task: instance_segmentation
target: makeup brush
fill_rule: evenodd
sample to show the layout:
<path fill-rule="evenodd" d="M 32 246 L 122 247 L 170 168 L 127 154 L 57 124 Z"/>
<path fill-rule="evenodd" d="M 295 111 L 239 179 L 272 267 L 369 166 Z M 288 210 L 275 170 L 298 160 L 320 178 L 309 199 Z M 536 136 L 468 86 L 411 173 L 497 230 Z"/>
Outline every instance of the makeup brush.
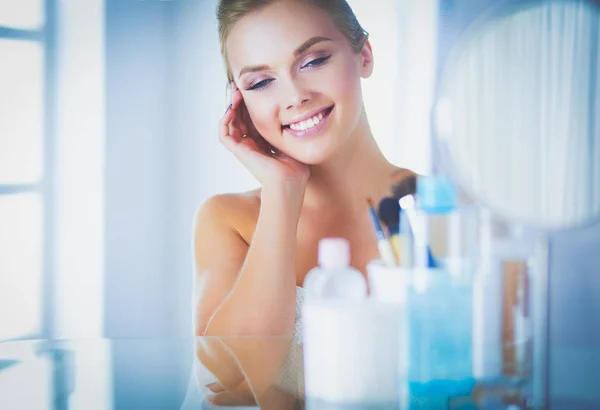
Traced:
<path fill-rule="evenodd" d="M 403 213 L 406 213 L 412 232 L 412 236 L 414 240 L 414 254 L 420 265 L 424 259 L 423 255 L 425 253 L 427 261 L 426 263 L 428 268 L 434 268 L 438 266 L 437 262 L 431 252 L 429 245 L 429 232 L 427 220 L 423 215 L 418 215 L 416 209 L 416 202 L 414 194 L 409 194 L 399 198 L 399 203 Z M 402 193 L 403 190 L 412 188 L 410 187 L 411 182 L 407 181 L 407 184 L 397 190 L 397 193 Z"/>
<path fill-rule="evenodd" d="M 417 175 L 411 175 L 407 177 L 392 185 L 392 191 L 394 199 L 398 200 L 405 196 L 410 195 L 415 195 L 417 191 Z"/>
<path fill-rule="evenodd" d="M 381 258 L 386 265 L 391 266 L 397 266 L 396 259 L 392 246 L 381 226 L 378 216 L 375 210 L 374 204 L 372 199 L 368 197 L 367 202 L 369 212 L 378 242 L 378 248 Z"/>
<path fill-rule="evenodd" d="M 379 218 L 387 227 L 389 234 L 390 240 L 398 265 L 402 265 L 402 262 L 405 257 L 403 253 L 400 238 L 400 216 L 401 210 L 398 201 L 390 197 L 386 197 L 380 201 L 378 208 L 378 214 Z"/>

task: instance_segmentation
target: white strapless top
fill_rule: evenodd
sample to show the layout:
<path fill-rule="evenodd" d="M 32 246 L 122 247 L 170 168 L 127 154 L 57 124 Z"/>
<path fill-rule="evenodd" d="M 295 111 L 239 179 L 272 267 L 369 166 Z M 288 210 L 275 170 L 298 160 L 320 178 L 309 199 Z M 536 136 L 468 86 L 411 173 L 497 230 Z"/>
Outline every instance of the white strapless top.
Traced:
<path fill-rule="evenodd" d="M 302 344 L 302 323 L 301 319 L 302 313 L 302 307 L 304 303 L 305 297 L 305 289 L 301 287 L 296 287 L 296 310 L 294 332 L 294 336 L 297 344 Z"/>

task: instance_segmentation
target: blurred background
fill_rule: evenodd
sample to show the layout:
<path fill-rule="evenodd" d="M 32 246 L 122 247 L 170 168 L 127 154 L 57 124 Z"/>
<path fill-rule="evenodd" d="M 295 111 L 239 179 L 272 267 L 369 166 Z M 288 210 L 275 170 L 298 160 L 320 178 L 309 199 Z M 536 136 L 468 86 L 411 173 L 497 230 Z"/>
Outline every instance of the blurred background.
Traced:
<path fill-rule="evenodd" d="M 189 339 L 192 335 L 192 260 L 191 237 L 194 212 L 207 197 L 218 193 L 247 190 L 258 186 L 255 180 L 217 140 L 217 123 L 226 106 L 226 85 L 216 29 L 215 0 L 0 0 L 0 340 L 35 338 L 124 338 Z M 431 173 L 429 112 L 439 72 L 454 40 L 477 15 L 496 0 L 350 0 L 352 6 L 371 39 L 377 64 L 372 78 L 364 82 L 366 106 L 375 135 L 386 156 L 396 164 L 424 174 Z M 575 345 L 600 344 L 600 329 L 589 322 L 600 313 L 599 265 L 600 225 L 558 235 L 552 240 L 552 338 Z M 183 341 L 148 365 L 171 371 L 174 378 L 188 377 L 182 369 L 191 368 L 192 345 Z M 152 378 L 152 371 L 114 368 L 115 374 Z M 561 377 L 575 377 L 576 370 L 567 371 Z M 174 390 L 183 381 L 173 380 Z M 584 363 L 587 358 L 570 358 Z"/>

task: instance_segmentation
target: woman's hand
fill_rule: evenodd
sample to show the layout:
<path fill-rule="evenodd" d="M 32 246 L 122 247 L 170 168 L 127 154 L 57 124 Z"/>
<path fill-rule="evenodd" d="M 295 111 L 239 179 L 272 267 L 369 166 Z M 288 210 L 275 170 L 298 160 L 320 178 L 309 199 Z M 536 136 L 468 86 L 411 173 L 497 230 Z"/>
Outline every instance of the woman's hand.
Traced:
<path fill-rule="evenodd" d="M 213 394 L 208 394 L 205 400 L 215 406 L 257 406 L 261 409 L 270 410 L 293 410 L 301 392 L 296 390 L 288 392 L 283 391 L 279 385 L 281 372 L 286 372 L 300 378 L 302 362 L 298 362 L 296 367 L 286 367 L 291 365 L 286 363 L 285 358 L 294 341 L 292 337 L 232 337 L 228 338 L 214 337 L 199 337 L 197 341 L 197 357 L 203 366 L 217 378 L 216 382 L 205 387 Z M 292 387 L 296 388 L 297 384 L 293 383 Z M 290 386 L 283 386 L 289 390 Z"/>
<path fill-rule="evenodd" d="M 309 169 L 307 165 L 303 164 L 283 153 L 279 152 L 268 143 L 256 130 L 251 120 L 240 91 L 233 85 L 235 91 L 232 96 L 231 103 L 219 124 L 219 133 L 220 141 L 236 156 L 261 184 L 264 189 L 290 188 L 303 196 L 304 191 L 309 175 Z"/>

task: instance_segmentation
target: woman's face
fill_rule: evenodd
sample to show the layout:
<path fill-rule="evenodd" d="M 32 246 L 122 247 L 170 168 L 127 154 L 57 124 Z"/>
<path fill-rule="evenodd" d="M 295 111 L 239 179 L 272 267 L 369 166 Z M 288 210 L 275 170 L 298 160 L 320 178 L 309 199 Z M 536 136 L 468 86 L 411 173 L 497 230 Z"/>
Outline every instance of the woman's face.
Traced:
<path fill-rule="evenodd" d="M 313 7 L 289 0 L 277 2 L 257 12 L 251 13 L 238 21 L 231 31 L 226 44 L 229 62 L 235 82 L 240 90 L 257 131 L 274 147 L 301 162 L 312 165 L 322 163 L 332 156 L 349 138 L 356 126 L 362 112 L 361 77 L 368 77 L 372 70 L 372 57 L 370 46 L 365 46 L 360 54 L 355 53 L 347 39 L 337 28 L 326 13 Z"/>

